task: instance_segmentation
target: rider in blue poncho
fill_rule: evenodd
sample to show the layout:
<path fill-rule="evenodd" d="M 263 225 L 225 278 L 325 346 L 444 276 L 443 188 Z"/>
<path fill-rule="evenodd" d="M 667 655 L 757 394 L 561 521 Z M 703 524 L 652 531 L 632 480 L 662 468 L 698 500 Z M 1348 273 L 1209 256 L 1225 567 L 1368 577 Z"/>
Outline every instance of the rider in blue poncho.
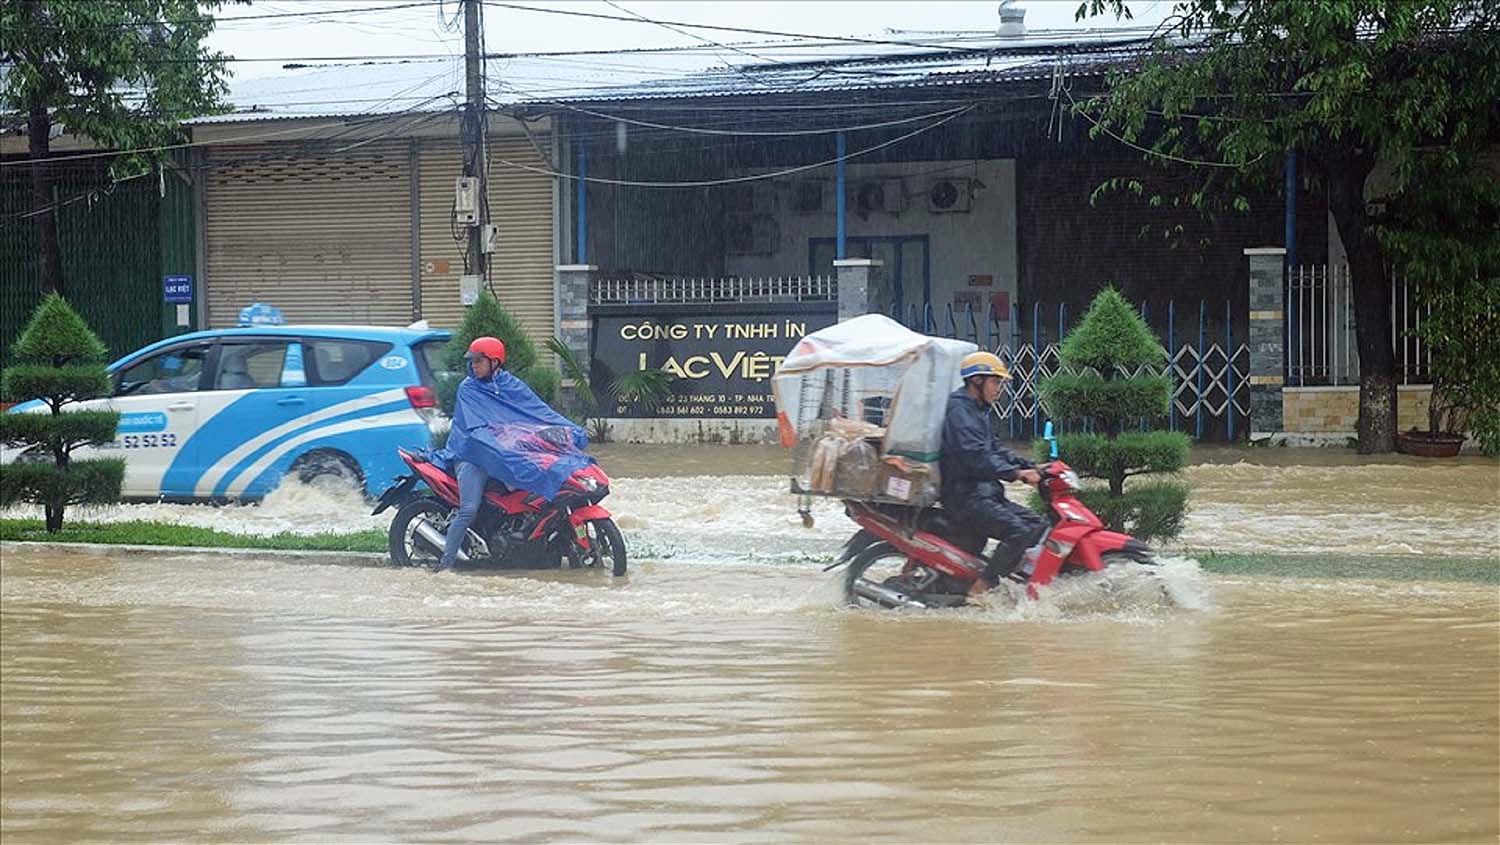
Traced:
<path fill-rule="evenodd" d="M 449 527 L 439 569 L 452 569 L 464 538 L 479 509 L 487 483 L 491 478 L 513 489 L 522 489 L 551 500 L 572 474 L 594 462 L 583 450 L 588 443 L 584 430 L 556 412 L 517 377 L 504 370 L 505 345 L 494 337 L 481 337 L 472 342 L 465 356 L 470 373 L 459 386 L 446 448 L 436 452 L 437 461 L 456 476 L 460 492 L 460 506 Z"/>

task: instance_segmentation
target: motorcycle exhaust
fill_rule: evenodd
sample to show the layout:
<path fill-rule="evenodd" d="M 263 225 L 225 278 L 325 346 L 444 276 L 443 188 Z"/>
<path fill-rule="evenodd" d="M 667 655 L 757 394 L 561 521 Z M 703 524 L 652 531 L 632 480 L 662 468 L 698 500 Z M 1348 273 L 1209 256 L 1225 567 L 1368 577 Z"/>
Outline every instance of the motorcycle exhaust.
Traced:
<path fill-rule="evenodd" d="M 853 590 L 855 594 L 865 599 L 891 607 L 899 607 L 917 609 L 926 609 L 927 605 L 905 594 L 859 577 L 854 583 Z"/>
<path fill-rule="evenodd" d="M 426 541 L 435 551 L 442 553 L 447 538 L 440 532 L 425 518 L 419 518 L 414 531 L 415 535 Z M 456 557 L 459 562 L 469 562 L 469 557 L 461 547 Z"/>

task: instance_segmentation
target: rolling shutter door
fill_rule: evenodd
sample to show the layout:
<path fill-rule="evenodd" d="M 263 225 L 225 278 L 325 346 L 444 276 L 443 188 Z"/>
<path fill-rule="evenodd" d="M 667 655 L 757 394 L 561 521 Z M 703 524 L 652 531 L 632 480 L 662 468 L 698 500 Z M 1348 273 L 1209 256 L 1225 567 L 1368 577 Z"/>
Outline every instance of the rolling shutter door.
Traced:
<path fill-rule="evenodd" d="M 241 308 L 259 300 L 279 308 L 290 323 L 343 323 L 402 326 L 412 321 L 409 147 L 402 141 L 370 144 L 342 152 L 299 145 L 216 148 L 209 155 L 205 189 L 207 295 L 210 327 L 234 326 Z"/>
<path fill-rule="evenodd" d="M 503 306 L 516 315 L 543 356 L 547 355 L 545 344 L 554 334 L 554 278 L 552 186 L 551 176 L 503 164 L 502 159 L 545 169 L 546 165 L 526 138 L 491 138 L 488 143 L 491 162 L 489 189 L 490 217 L 499 230 L 499 242 L 490 264 L 492 286 Z M 462 174 L 462 157 L 456 142 L 422 140 L 419 167 L 421 186 L 421 316 L 436 327 L 457 328 L 465 309 L 460 300 L 459 278 L 463 271 L 464 241 L 454 239 L 455 232 L 462 238 L 465 232 L 450 225 L 456 178 Z"/>

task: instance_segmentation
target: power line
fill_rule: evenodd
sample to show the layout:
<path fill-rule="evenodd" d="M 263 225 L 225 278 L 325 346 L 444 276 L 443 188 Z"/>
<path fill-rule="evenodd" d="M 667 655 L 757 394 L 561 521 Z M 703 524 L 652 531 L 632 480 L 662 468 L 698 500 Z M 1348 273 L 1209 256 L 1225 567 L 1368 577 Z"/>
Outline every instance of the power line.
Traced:
<path fill-rule="evenodd" d="M 698 29 L 760 35 L 782 38 L 809 39 L 823 40 L 838 43 L 851 43 L 871 45 L 916 47 L 928 49 L 967 50 L 971 48 L 949 46 L 941 42 L 920 42 L 863 38 L 855 36 L 821 36 L 781 31 L 665 20 L 643 19 L 637 17 L 561 9 L 552 9 L 492 0 L 481 0 L 485 5 L 514 10 L 577 17 L 638 23 L 650 23 L 661 26 L 674 26 Z"/>
<path fill-rule="evenodd" d="M 872 153 L 933 130 L 977 108 L 978 102 L 956 111 L 932 123 L 883 142 L 840 156 L 820 162 L 754 175 L 713 180 L 700 180 L 665 182 L 614 179 L 601 177 L 583 177 L 546 168 L 538 167 L 497 157 L 493 159 L 505 165 L 540 174 L 576 181 L 582 180 L 587 183 L 630 187 L 667 188 L 709 187 L 758 181 L 772 179 L 829 166 Z"/>
<path fill-rule="evenodd" d="M 665 124 L 614 115 L 561 102 L 543 101 L 542 102 L 597 118 L 648 128 L 693 134 L 742 137 L 757 136 L 783 137 L 821 135 L 885 128 L 942 117 L 965 108 L 961 106 L 933 113 L 852 126 L 809 129 L 793 129 L 773 131 L 761 131 L 746 129 L 719 129 Z M 506 83 L 508 88 L 526 96 L 531 94 Z M 498 106 L 502 104 L 492 98 L 491 102 Z"/>
<path fill-rule="evenodd" d="M 613 0 L 603 0 L 607 5 L 638 18 L 643 21 L 660 26 L 670 31 L 723 49 L 732 51 L 761 62 L 778 62 L 776 60 L 757 55 L 736 47 L 731 47 L 704 36 L 698 35 L 668 23 L 654 20 L 642 14 L 627 9 Z M 736 73 L 755 84 L 770 85 L 765 80 L 757 78 L 731 63 L 730 68 Z"/>
<path fill-rule="evenodd" d="M 416 2 L 315 11 L 287 12 L 252 15 L 217 17 L 210 15 L 192 19 L 129 21 L 67 26 L 68 31 L 88 30 L 131 29 L 150 24 L 173 26 L 195 24 L 209 21 L 217 25 L 237 22 L 292 18 L 306 18 L 368 12 L 381 12 L 420 7 L 436 6 L 439 0 L 420 0 Z M 65 28 L 61 23 L 48 27 L 59 29 Z"/>
<path fill-rule="evenodd" d="M 13 161 L 0 161 L 0 168 L 38 165 L 97 158 L 126 156 L 169 151 L 174 150 L 255 142 L 283 136 L 311 131 L 305 124 L 269 132 L 238 135 L 233 137 L 119 150 L 106 150 L 35 159 L 30 158 Z M 451 92 L 430 97 L 403 111 L 369 116 L 358 116 L 354 119 L 344 118 L 349 124 L 343 133 L 356 130 L 368 124 L 397 119 L 417 111 L 422 105 L 456 95 Z M 447 110 L 426 112 L 434 118 L 446 114 Z M 328 141 L 328 137 L 309 140 Z"/>

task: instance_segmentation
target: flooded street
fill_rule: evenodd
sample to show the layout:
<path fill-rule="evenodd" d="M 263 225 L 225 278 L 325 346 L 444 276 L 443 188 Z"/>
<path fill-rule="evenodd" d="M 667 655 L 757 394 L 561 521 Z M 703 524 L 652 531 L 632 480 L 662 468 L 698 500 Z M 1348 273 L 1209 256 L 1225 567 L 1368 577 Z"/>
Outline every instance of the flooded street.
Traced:
<path fill-rule="evenodd" d="M 0 564 L 0 835 L 8 843 L 67 841 L 891 841 L 1493 841 L 1500 835 L 1500 598 L 1494 585 L 1208 576 L 1180 551 L 1167 564 L 1167 594 L 1063 587 L 1032 604 L 1000 596 L 989 608 L 927 613 L 869 613 L 839 607 L 836 574 L 819 571 L 851 529 L 834 503 L 818 503 L 816 527 L 803 530 L 768 451 L 728 452 L 729 476 L 708 477 L 696 451 L 670 457 L 610 446 L 600 460 L 620 480 L 610 500 L 633 551 L 628 578 L 571 573 L 461 574 L 313 562 L 266 555 L 116 554 L 6 546 Z M 1495 461 L 1339 466 L 1334 461 L 1279 464 L 1268 460 L 1198 463 L 1186 472 L 1197 497 L 1183 548 L 1409 554 L 1495 556 L 1500 477 Z M 259 533 L 384 528 L 387 523 L 309 489 L 286 489 L 256 508 L 129 505 L 90 512 L 93 519 L 163 519 Z"/>
<path fill-rule="evenodd" d="M 1495 840 L 1497 808 L 1497 605 L 1493 586 L 1217 580 L 1203 609 L 1011 607 L 930 614 L 874 614 L 837 609 L 830 577 L 811 567 L 642 563 L 624 583 L 573 574 L 436 577 L 423 571 L 187 556 L 110 557 L 10 552 L 4 556 L 0 800 L 6 842 L 76 841 L 709 840 L 800 841 Z"/>

